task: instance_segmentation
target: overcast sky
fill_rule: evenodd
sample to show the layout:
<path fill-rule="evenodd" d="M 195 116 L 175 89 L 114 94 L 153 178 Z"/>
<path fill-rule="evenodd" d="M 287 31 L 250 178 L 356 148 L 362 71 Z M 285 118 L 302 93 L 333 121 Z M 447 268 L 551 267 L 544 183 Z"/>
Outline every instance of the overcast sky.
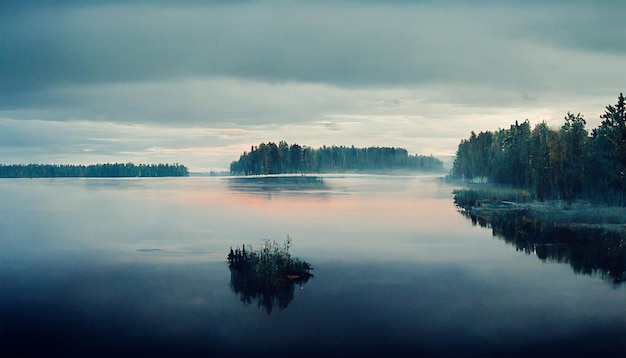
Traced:
<path fill-rule="evenodd" d="M 194 171 L 223 170 L 245 150 L 261 142 L 282 140 L 314 147 L 325 145 L 385 146 L 405 147 L 413 154 L 453 155 L 460 140 L 474 131 L 495 130 L 529 118 L 533 126 L 544 120 L 554 127 L 560 126 L 567 111 L 584 114 L 590 128 L 597 126 L 606 105 L 616 103 L 619 92 L 626 92 L 626 0 L 480 1 L 321 1 L 128 1 L 96 1 L 0 1 L 0 163 L 100 163 L 104 162 L 167 163 L 180 162 Z"/>

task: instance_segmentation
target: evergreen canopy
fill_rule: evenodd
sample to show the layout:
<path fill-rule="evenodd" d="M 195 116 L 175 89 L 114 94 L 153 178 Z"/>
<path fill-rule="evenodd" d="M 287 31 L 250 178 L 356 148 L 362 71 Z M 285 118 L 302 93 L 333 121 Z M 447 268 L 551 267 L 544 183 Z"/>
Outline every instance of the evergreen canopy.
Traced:
<path fill-rule="evenodd" d="M 592 130 L 590 134 L 585 127 L 586 122 L 582 115 L 569 113 L 565 117 L 565 123 L 557 130 L 551 128 L 544 122 L 537 124 L 532 130 L 528 120 L 494 132 L 489 131 L 476 134 L 472 132 L 469 138 L 461 141 L 458 148 L 452 171 L 452 176 L 469 180 L 487 181 L 517 187 L 529 188 L 540 199 L 556 198 L 569 200 L 583 198 L 588 198 L 618 205 L 626 205 L 626 117 L 624 96 L 620 93 L 617 106 L 607 105 L 605 113 L 600 116 L 603 120 L 599 127 Z"/>
<path fill-rule="evenodd" d="M 276 174 L 289 173 L 322 173 L 360 171 L 380 171 L 401 169 L 406 170 L 439 171 L 443 170 L 443 163 L 433 156 L 409 155 L 406 149 L 391 147 L 374 147 L 362 148 L 339 146 L 323 147 L 316 149 L 296 144 L 289 145 L 284 141 L 280 141 L 278 145 L 272 142 L 266 143 L 251 147 L 250 152 L 244 152 L 237 161 L 232 162 L 230 166 L 230 174 L 243 175 Z"/>

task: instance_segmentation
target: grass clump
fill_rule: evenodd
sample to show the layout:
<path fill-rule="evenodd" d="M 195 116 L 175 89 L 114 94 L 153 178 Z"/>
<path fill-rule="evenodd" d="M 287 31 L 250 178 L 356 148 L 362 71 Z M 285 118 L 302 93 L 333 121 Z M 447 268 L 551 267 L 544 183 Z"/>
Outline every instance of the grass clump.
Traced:
<path fill-rule="evenodd" d="M 478 189 L 472 188 L 465 188 L 463 189 L 458 189 L 453 191 L 455 204 L 462 207 L 477 207 L 486 204 L 496 204 L 504 202 L 525 203 L 531 201 L 531 195 L 527 190 L 512 188 L 482 188 Z"/>
<path fill-rule="evenodd" d="M 265 307 L 267 314 L 271 313 L 275 304 L 281 309 L 286 308 L 293 298 L 294 284 L 300 284 L 301 288 L 313 275 L 309 272 L 314 268 L 307 262 L 291 256 L 289 252 L 291 241 L 289 235 L 282 246 L 273 241 L 265 240 L 265 244 L 255 251 L 249 245 L 247 250 L 244 244 L 241 249 L 230 249 L 227 259 L 231 273 L 231 287 L 235 293 L 240 293 L 242 302 L 250 304 L 253 300 L 258 300 L 258 307 Z"/>
<path fill-rule="evenodd" d="M 284 280 L 293 280 L 302 277 L 308 277 L 312 276 L 309 271 L 313 269 L 310 264 L 297 258 L 292 258 L 289 252 L 291 240 L 288 236 L 285 242 L 281 247 L 274 241 L 265 240 L 265 244 L 257 251 L 250 249 L 246 252 L 245 245 L 241 249 L 237 248 L 234 250 L 231 248 L 227 258 L 230 268 L 238 271 L 242 273 L 250 274 L 259 279 L 277 282 Z"/>

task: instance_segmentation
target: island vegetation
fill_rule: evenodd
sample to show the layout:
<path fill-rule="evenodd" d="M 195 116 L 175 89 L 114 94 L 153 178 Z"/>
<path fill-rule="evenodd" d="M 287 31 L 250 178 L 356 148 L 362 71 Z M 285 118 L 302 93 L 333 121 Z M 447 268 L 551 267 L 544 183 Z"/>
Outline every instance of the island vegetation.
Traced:
<path fill-rule="evenodd" d="M 468 139 L 462 140 L 458 147 L 450 177 L 475 182 L 488 182 L 526 190 L 530 196 L 539 200 L 562 200 L 571 201 L 582 199 L 604 204 L 622 206 L 626 206 L 626 117 L 624 97 L 620 94 L 616 106 L 609 105 L 601 116 L 602 123 L 590 132 L 585 128 L 586 122 L 582 114 L 567 113 L 564 124 L 558 129 L 551 128 L 544 122 L 538 124 L 532 129 L 528 120 L 512 125 L 506 130 L 480 132 L 477 136 L 473 131 Z"/>
<path fill-rule="evenodd" d="M 294 299 L 294 284 L 304 285 L 313 275 L 309 272 L 313 269 L 310 264 L 297 258 L 292 258 L 289 252 L 291 241 L 289 235 L 282 247 L 274 241 L 266 240 L 264 245 L 256 251 L 249 246 L 247 251 L 244 244 L 241 249 L 230 249 L 227 259 L 231 273 L 231 287 L 235 293 L 240 294 L 242 302 L 249 304 L 256 299 L 259 308 L 264 307 L 268 314 L 272 312 L 275 305 L 282 310 Z"/>
<path fill-rule="evenodd" d="M 0 178 L 39 178 L 62 177 L 174 177 L 189 176 L 189 171 L 184 165 L 178 164 L 141 164 L 137 165 L 130 163 L 125 163 L 82 165 L 39 164 L 26 164 L 0 165 Z"/>
<path fill-rule="evenodd" d="M 230 173 L 236 175 L 248 175 L 302 173 L 370 172 L 378 172 L 394 170 L 427 171 L 443 171 L 443 162 L 434 156 L 414 155 L 409 155 L 406 149 L 391 147 L 372 147 L 362 148 L 339 146 L 326 146 L 316 149 L 306 146 L 295 144 L 290 145 L 283 140 L 277 144 L 270 142 L 252 146 L 249 152 L 244 152 L 237 161 L 233 161 L 230 166 Z"/>

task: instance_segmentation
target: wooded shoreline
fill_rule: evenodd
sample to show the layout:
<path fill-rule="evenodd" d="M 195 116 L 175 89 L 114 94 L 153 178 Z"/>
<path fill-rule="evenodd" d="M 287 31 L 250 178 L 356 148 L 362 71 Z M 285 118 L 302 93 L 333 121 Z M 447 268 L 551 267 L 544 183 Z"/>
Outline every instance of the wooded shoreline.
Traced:
<path fill-rule="evenodd" d="M 24 164 L 0 165 L 0 178 L 45 178 L 68 177 L 176 177 L 189 176 L 189 171 L 185 166 L 177 163 L 173 164 L 142 164 L 136 165 L 132 163 L 106 163 L 104 164 L 82 165 L 38 164 Z"/>
<path fill-rule="evenodd" d="M 569 112 L 565 117 L 565 122 L 559 129 L 552 129 L 544 122 L 538 124 L 532 129 L 528 120 L 521 123 L 517 122 L 506 129 L 476 133 L 472 132 L 469 138 L 459 144 L 456 157 L 450 177 L 475 182 L 485 182 L 509 186 L 528 190 L 529 194 L 540 200 L 564 200 L 571 201 L 583 199 L 610 205 L 626 206 L 626 106 L 624 98 L 620 93 L 616 106 L 609 105 L 600 117 L 603 121 L 600 125 L 589 132 L 585 127 L 586 121 L 581 114 L 575 115 Z"/>

